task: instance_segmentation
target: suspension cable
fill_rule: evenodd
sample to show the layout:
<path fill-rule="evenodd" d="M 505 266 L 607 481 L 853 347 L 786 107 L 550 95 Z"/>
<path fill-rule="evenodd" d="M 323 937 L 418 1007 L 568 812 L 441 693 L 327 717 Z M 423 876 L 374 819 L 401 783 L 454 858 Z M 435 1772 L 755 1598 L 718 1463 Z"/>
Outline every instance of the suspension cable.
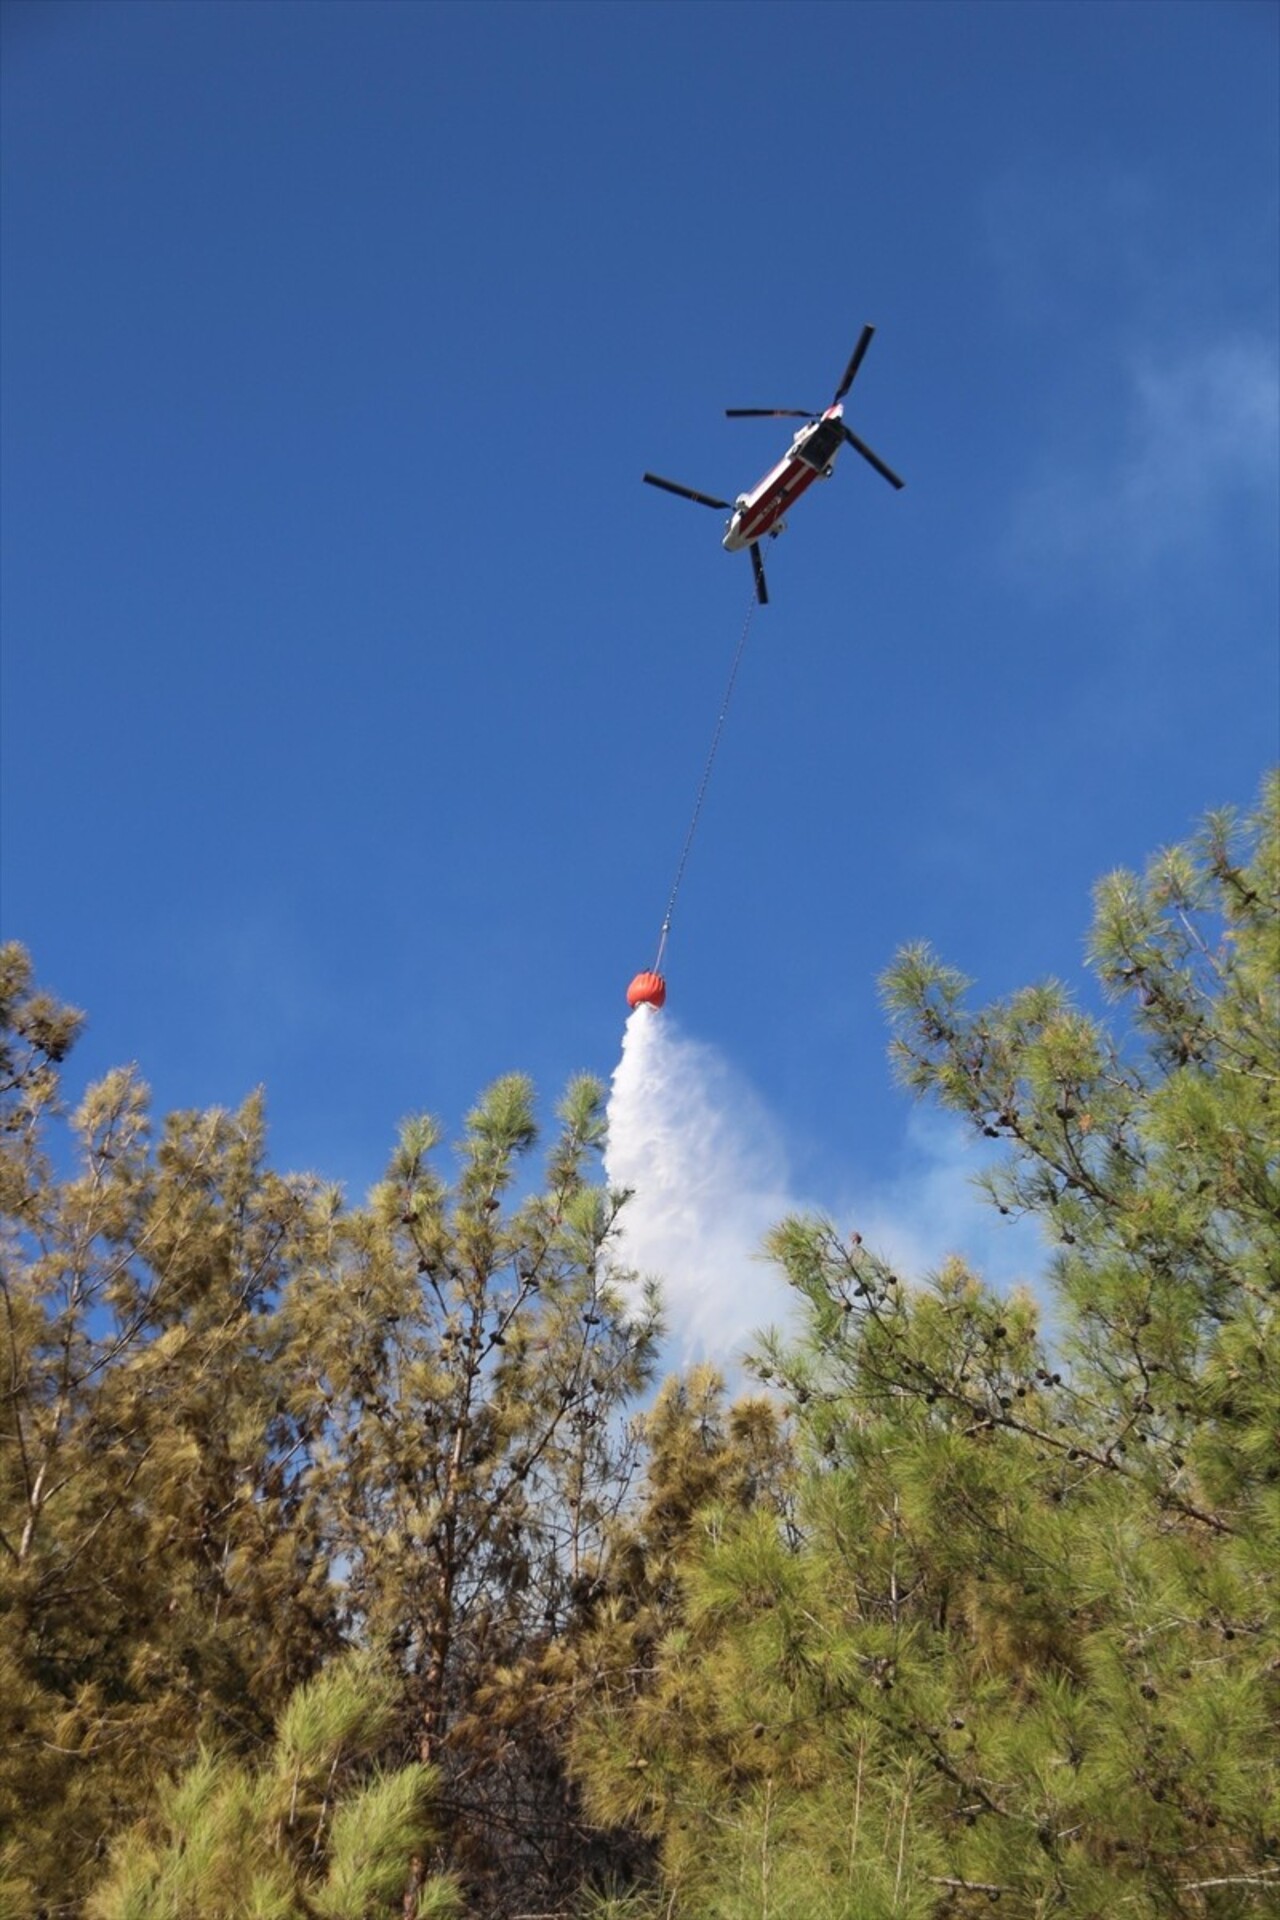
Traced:
<path fill-rule="evenodd" d="M 752 621 L 758 602 L 754 588 L 733 658 L 720 709 L 695 801 L 663 921 L 653 972 L 660 973 L 676 902 L 690 853 Z"/>

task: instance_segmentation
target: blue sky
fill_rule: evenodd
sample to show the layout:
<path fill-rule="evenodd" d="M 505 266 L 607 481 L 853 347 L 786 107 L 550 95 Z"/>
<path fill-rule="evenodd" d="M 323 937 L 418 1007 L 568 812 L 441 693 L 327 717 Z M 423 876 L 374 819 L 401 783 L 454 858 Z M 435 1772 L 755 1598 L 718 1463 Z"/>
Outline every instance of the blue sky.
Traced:
<path fill-rule="evenodd" d="M 529 1070 L 549 1103 L 574 1070 L 613 1071 L 631 974 L 650 960 L 751 585 L 747 559 L 721 553 L 717 516 L 640 485 L 646 467 L 729 497 L 752 484 L 786 447 L 787 423 L 724 420 L 724 406 L 825 405 L 865 320 L 879 328 L 848 405 L 850 422 L 909 482 L 897 495 L 849 453 L 766 554 L 773 602 L 755 620 L 667 950 L 671 1018 L 754 1091 L 800 1192 L 836 1207 L 855 1191 L 908 1207 L 921 1133 L 889 1077 L 875 979 L 902 941 L 926 936 L 993 995 L 1043 974 L 1077 978 L 1093 880 L 1185 834 L 1208 805 L 1248 804 L 1277 749 L 1278 19 L 1270 0 L 853 4 L 153 4 L 6 0 L 3 10 L 2 918 L 51 986 L 90 1012 L 79 1074 L 136 1058 L 161 1108 L 228 1103 L 267 1085 L 275 1160 L 363 1186 L 377 1175 L 401 1114 L 427 1107 L 454 1127 L 492 1076 Z"/>

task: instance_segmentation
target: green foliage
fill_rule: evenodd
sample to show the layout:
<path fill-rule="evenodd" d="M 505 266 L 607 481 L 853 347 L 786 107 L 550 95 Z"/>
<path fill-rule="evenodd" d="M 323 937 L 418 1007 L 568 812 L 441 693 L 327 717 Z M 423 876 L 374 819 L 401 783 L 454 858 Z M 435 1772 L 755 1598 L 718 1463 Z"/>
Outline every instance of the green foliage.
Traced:
<path fill-rule="evenodd" d="M 1105 991 L 1133 1016 L 1118 1034 L 1051 984 L 970 1013 L 965 983 L 922 948 L 903 954 L 886 982 L 902 1075 L 1007 1149 L 986 1183 L 997 1207 L 1036 1215 L 1052 1242 L 1053 1346 L 1029 1293 L 999 1299 L 959 1262 L 912 1286 L 852 1236 L 817 1218 L 781 1222 L 768 1243 L 805 1310 L 799 1338 L 762 1345 L 756 1369 L 788 1405 L 801 1468 L 790 1502 L 727 1503 L 693 1481 L 659 1605 L 599 1620 L 589 1649 L 600 1670 L 573 1745 L 589 1808 L 602 1821 L 635 1823 L 659 1849 L 664 1914 L 694 1916 L 979 1914 L 1130 1917 L 1259 1915 L 1280 1890 L 1280 1641 L 1276 1604 L 1279 1373 L 1275 1319 L 1278 1201 L 1280 785 L 1270 783 L 1258 816 L 1240 831 L 1217 819 L 1196 846 L 1161 856 L 1142 880 L 1116 875 L 1101 887 L 1091 951 Z"/>
<path fill-rule="evenodd" d="M 522 1701 L 509 1687 L 500 1739 L 476 1704 L 495 1674 L 566 1628 L 592 1578 L 605 1527 L 625 1495 L 633 1450 L 621 1409 L 646 1376 L 655 1323 L 651 1304 L 628 1313 L 604 1252 L 616 1205 L 591 1176 L 603 1129 L 601 1088 L 583 1076 L 569 1086 L 543 1192 L 529 1192 L 526 1161 L 536 1142 L 532 1087 L 519 1075 L 499 1081 L 470 1113 L 452 1186 L 433 1167 L 442 1129 L 426 1117 L 405 1122 L 386 1179 L 359 1209 L 313 1177 L 282 1179 L 266 1165 L 264 1102 L 255 1095 L 237 1112 L 178 1113 L 154 1128 L 146 1089 L 132 1071 L 108 1073 L 66 1118 L 59 1072 L 80 1020 L 35 988 L 25 954 L 0 952 L 0 1296 L 7 1335 L 0 1353 L 0 1882 L 18 1904 L 54 1899 L 73 1912 L 111 1833 L 141 1817 L 160 1793 L 209 1791 L 208 1833 L 249 1789 L 232 1756 L 253 1751 L 279 1719 L 282 1752 L 342 1738 L 342 1729 L 307 1724 L 334 1699 L 294 1689 L 352 1640 L 380 1648 L 399 1683 L 378 1735 L 392 1770 L 367 1805 L 390 1822 L 404 1758 L 440 1764 L 448 1778 L 442 1846 L 467 1868 L 474 1903 L 519 1873 L 572 1879 L 579 1840 L 563 1769 L 541 1731 L 517 1738 Z M 339 1886 L 360 1817 L 352 1811 L 338 1831 L 333 1868 Z M 200 1742 L 217 1759 L 173 1789 Z M 273 1866 L 252 1883 L 252 1900 L 270 1910 Z M 352 1901 L 367 1870 L 350 1852 Z"/>
<path fill-rule="evenodd" d="M 971 1016 L 963 1006 L 964 983 L 921 949 L 903 956 L 885 983 L 896 1026 L 894 1055 L 908 1083 L 932 1094 L 1010 1150 L 987 1184 L 1001 1211 L 1036 1214 L 1055 1245 L 1055 1304 L 1078 1391 L 1093 1398 L 1112 1454 L 1178 1506 L 1201 1495 L 1230 1524 L 1243 1506 L 1258 1525 L 1275 1526 L 1278 1499 L 1268 1415 L 1277 1399 L 1274 1303 L 1280 1275 L 1277 1079 L 1280 1060 L 1280 779 L 1271 779 L 1245 831 L 1215 815 L 1196 844 L 1162 853 L 1142 878 L 1116 873 L 1099 886 L 1090 952 L 1105 992 L 1132 1016 L 1120 1037 L 1073 1006 L 1060 987 L 1038 989 Z"/>
<path fill-rule="evenodd" d="M 514 1873 L 552 1898 L 574 1873 L 577 1825 L 561 1763 L 544 1736 L 525 1679 L 528 1651 L 564 1633 L 595 1573 L 606 1527 L 625 1495 L 635 1445 L 619 1414 L 647 1376 L 656 1325 L 651 1304 L 633 1315 L 609 1272 L 606 1250 L 617 1203 L 589 1177 L 602 1134 L 602 1088 L 583 1076 L 568 1089 L 542 1192 L 514 1199 L 536 1138 L 530 1083 L 516 1075 L 495 1083 L 468 1117 L 455 1180 L 441 1179 L 430 1160 L 441 1130 L 427 1118 L 406 1122 L 386 1178 L 358 1213 L 333 1208 L 320 1258 L 294 1274 L 282 1302 L 295 1350 L 307 1357 L 290 1382 L 289 1411 L 315 1435 L 307 1505 L 343 1578 L 340 1599 L 348 1631 L 386 1650 L 404 1678 L 399 1743 L 444 1770 L 448 1846 L 476 1901 L 500 1900 Z"/>
<path fill-rule="evenodd" d="M 367 1659 L 349 1657 L 297 1691 L 285 1709 L 274 1744 L 254 1765 L 204 1750 L 181 1777 L 162 1786 L 152 1816 L 116 1843 L 111 1870 L 86 1904 L 87 1920 L 278 1920 L 366 1920 L 405 1895 L 411 1858 L 429 1844 L 427 1807 L 436 1782 L 430 1770 L 416 1762 L 387 1774 L 367 1770 L 393 1710 L 393 1682 Z M 452 1881 L 434 1874 L 417 1888 L 416 1920 L 447 1920 L 461 1911 Z"/>
<path fill-rule="evenodd" d="M 280 1409 L 281 1339 L 274 1297 L 311 1234 L 311 1191 L 265 1169 L 262 1101 L 253 1097 L 238 1113 L 174 1114 L 153 1141 L 146 1090 L 132 1072 L 113 1072 L 85 1093 L 54 1162 L 49 1135 L 64 1124 L 58 1069 L 80 1021 L 34 989 L 26 955 L 7 947 L 0 965 L 3 1011 L 0 1153 L 0 1300 L 5 1318 L 0 1409 L 0 1865 L 54 1897 L 73 1899 L 106 1833 L 141 1808 L 157 1775 L 183 1763 L 198 1735 L 261 1734 L 286 1692 L 332 1642 L 317 1546 L 298 1513 L 296 1464 L 304 1438 Z"/>
<path fill-rule="evenodd" d="M 136 1073 L 111 1072 L 65 1112 L 60 1075 L 82 1018 L 38 989 L 20 948 L 0 952 L 0 1914 L 94 1920 L 327 1920 L 580 1911 L 584 1920 L 959 1920 L 992 1909 L 1028 1920 L 1253 1920 L 1280 1896 L 1280 1443 L 1276 1300 L 1280 1285 L 1280 780 L 1249 821 L 1213 817 L 1197 841 L 1098 887 L 1086 995 L 1049 982 L 975 1010 L 967 983 L 922 946 L 901 955 L 885 981 L 897 1067 L 910 1088 L 961 1115 L 984 1145 L 992 1203 L 1040 1221 L 1051 1251 L 1044 1291 L 998 1297 L 959 1261 L 914 1284 L 829 1220 L 783 1220 L 767 1246 L 801 1302 L 800 1332 L 759 1346 L 760 1392 L 729 1403 L 710 1368 L 664 1384 L 641 1420 L 624 1419 L 651 1368 L 658 1313 L 610 1263 L 619 1198 L 599 1185 L 603 1090 L 584 1075 L 567 1088 L 538 1174 L 534 1090 L 512 1074 L 477 1101 L 447 1172 L 436 1120 L 405 1121 L 384 1179 L 360 1207 L 313 1178 L 281 1178 L 268 1166 L 263 1102 L 155 1121 Z"/>

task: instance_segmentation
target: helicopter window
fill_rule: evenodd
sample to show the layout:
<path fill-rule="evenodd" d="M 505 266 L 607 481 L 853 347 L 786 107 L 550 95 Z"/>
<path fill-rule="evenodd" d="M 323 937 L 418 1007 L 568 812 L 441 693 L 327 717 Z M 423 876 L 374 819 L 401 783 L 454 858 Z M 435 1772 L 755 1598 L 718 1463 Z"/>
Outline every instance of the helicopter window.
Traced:
<path fill-rule="evenodd" d="M 819 472 L 828 465 L 842 441 L 842 430 L 838 422 L 823 420 L 818 423 L 802 445 L 796 449 L 799 458 Z"/>

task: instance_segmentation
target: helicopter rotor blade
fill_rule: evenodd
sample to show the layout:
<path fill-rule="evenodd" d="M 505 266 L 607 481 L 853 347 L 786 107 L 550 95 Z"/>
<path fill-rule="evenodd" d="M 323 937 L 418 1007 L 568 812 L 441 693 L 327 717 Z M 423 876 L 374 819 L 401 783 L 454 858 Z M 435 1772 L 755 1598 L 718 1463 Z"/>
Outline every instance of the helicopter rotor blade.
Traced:
<path fill-rule="evenodd" d="M 747 417 L 766 418 L 790 417 L 808 419 L 814 418 L 812 410 L 737 408 L 725 410 L 725 418 L 743 418 Z"/>
<path fill-rule="evenodd" d="M 725 500 L 696 490 L 677 482 L 646 472 L 643 476 L 644 482 L 717 510 L 729 510 L 732 504 Z"/>
<path fill-rule="evenodd" d="M 846 441 L 879 473 L 897 490 L 902 490 L 905 486 L 905 482 L 863 441 L 854 434 L 848 427 L 844 426 L 843 431 Z"/>
<path fill-rule="evenodd" d="M 767 605 L 769 599 L 763 564 L 758 541 L 750 545 L 757 600 L 760 605 Z"/>
<path fill-rule="evenodd" d="M 841 382 L 836 390 L 832 404 L 836 404 L 843 400 L 850 388 L 858 372 L 875 331 L 874 325 L 866 324 L 863 329 L 849 362 Z"/>

